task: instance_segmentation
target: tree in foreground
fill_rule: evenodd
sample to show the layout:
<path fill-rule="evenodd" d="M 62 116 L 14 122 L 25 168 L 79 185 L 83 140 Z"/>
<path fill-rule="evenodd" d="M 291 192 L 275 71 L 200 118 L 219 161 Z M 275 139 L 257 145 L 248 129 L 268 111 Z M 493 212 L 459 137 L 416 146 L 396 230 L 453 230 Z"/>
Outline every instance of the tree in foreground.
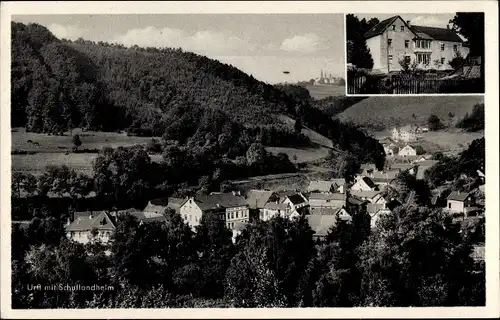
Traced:
<path fill-rule="evenodd" d="M 401 206 L 390 215 L 382 216 L 369 240 L 362 246 L 359 265 L 362 277 L 361 303 L 365 306 L 402 307 L 415 306 L 461 306 L 484 305 L 485 300 L 484 291 L 485 279 L 483 270 L 475 264 L 471 257 L 471 245 L 469 239 L 460 233 L 460 226 L 452 222 L 451 218 L 440 210 L 431 210 L 425 207 Z"/>
<path fill-rule="evenodd" d="M 237 251 L 226 274 L 226 296 L 235 306 L 246 307 L 292 307 L 297 305 L 300 300 L 299 291 L 299 284 L 309 261 L 316 254 L 311 230 L 305 218 L 296 219 L 292 221 L 277 217 L 268 221 L 252 224 L 241 234 L 236 243 Z"/>

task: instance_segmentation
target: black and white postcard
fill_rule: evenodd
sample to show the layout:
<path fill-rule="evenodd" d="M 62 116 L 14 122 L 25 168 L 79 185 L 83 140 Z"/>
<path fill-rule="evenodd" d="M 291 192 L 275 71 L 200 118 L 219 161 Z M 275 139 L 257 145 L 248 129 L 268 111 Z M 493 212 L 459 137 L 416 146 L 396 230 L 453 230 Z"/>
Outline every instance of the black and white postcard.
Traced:
<path fill-rule="evenodd" d="M 1 36 L 1 191 L 1 306 L 2 318 L 176 318 L 465 317 L 499 317 L 498 95 L 497 2 L 282 2 L 91 2 L 2 3 Z"/>

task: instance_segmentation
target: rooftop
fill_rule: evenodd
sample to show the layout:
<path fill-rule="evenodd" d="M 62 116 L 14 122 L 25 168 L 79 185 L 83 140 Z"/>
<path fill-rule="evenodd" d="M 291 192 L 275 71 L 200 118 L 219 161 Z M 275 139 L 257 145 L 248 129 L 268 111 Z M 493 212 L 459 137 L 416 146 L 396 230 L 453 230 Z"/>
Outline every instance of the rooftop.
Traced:
<path fill-rule="evenodd" d="M 447 198 L 448 200 L 461 201 L 465 201 L 469 195 L 469 193 L 467 192 L 462 192 L 454 191 L 450 193 L 450 194 Z"/>
<path fill-rule="evenodd" d="M 268 201 L 269 202 L 274 193 L 273 191 L 263 190 L 250 190 L 247 195 L 246 199 L 246 203 L 248 204 L 250 208 L 255 209 L 260 208 L 264 208 L 264 207 Z"/>
<path fill-rule="evenodd" d="M 231 192 L 227 193 L 213 193 L 209 195 L 200 195 L 195 197 L 194 200 L 200 208 L 202 210 L 209 210 L 216 209 L 221 207 L 225 208 L 240 207 L 246 206 L 247 202 L 245 198 L 241 196 L 236 195 Z"/>

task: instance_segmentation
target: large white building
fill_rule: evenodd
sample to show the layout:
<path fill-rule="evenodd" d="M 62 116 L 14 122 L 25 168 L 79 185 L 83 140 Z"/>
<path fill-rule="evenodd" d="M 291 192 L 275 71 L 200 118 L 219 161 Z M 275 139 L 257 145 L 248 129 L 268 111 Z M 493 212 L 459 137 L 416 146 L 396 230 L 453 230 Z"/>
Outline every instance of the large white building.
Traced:
<path fill-rule="evenodd" d="M 394 16 L 381 22 L 373 27 L 364 35 L 374 63 L 373 70 L 387 74 L 391 72 L 396 72 L 401 70 L 401 66 L 399 62 L 405 60 L 411 63 L 417 62 L 419 69 L 453 70 L 448 62 L 459 54 L 465 58 L 469 52 L 469 48 L 464 45 L 464 40 L 454 31 L 447 26 L 440 28 L 423 26 L 411 25 L 410 21 L 405 21 L 399 16 Z"/>

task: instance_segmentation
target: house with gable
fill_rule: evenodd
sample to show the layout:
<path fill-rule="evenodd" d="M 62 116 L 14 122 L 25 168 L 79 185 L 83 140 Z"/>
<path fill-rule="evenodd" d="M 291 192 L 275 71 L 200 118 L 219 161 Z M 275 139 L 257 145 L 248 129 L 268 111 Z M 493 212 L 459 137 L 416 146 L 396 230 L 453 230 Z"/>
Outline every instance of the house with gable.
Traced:
<path fill-rule="evenodd" d="M 466 213 L 468 208 L 473 207 L 475 201 L 472 195 L 467 192 L 453 191 L 447 198 L 447 205 L 446 209 L 452 213 Z"/>
<path fill-rule="evenodd" d="M 93 239 L 107 245 L 116 228 L 115 219 L 107 211 L 96 212 L 88 211 L 86 212 L 75 212 L 74 215 L 73 221 L 68 220 L 68 221 L 65 227 L 66 237 L 70 240 L 84 244 L 88 243 Z"/>
<path fill-rule="evenodd" d="M 216 215 L 218 219 L 225 222 L 228 228 L 232 229 L 236 224 L 236 222 L 248 223 L 250 218 L 249 215 L 249 210 L 246 199 L 238 193 L 234 192 L 229 192 L 227 193 L 212 193 L 208 195 L 198 195 L 194 197 L 190 197 L 180 208 L 180 214 L 184 221 L 189 224 L 191 228 L 193 228 L 200 224 L 201 217 L 206 214 Z"/>
<path fill-rule="evenodd" d="M 407 143 L 416 141 L 418 137 L 418 126 L 412 125 L 408 125 L 406 126 L 393 128 L 392 133 L 392 139 L 397 142 L 401 141 Z"/>
<path fill-rule="evenodd" d="M 150 200 L 147 205 L 143 210 L 146 215 L 163 214 L 166 209 L 171 209 L 180 214 L 180 207 L 189 199 L 185 198 L 179 198 L 170 197 L 166 198 L 161 198 Z"/>
<path fill-rule="evenodd" d="M 311 214 L 306 216 L 308 223 L 314 232 L 313 239 L 317 241 L 321 241 L 325 239 L 329 231 L 332 227 L 336 225 L 339 220 L 343 220 L 348 222 L 352 221 L 352 217 L 345 210 L 345 208 L 339 208 L 332 210 L 330 210 L 326 213 L 315 214 Z"/>
<path fill-rule="evenodd" d="M 326 180 L 315 180 L 311 181 L 308 187 L 307 191 L 311 193 L 313 192 L 330 193 L 336 193 L 334 192 L 344 193 L 344 188 L 346 183 L 344 179 L 336 178 L 338 179 Z"/>
<path fill-rule="evenodd" d="M 402 68 L 399 61 L 405 61 L 411 64 L 416 63 L 418 68 L 425 70 L 427 69 L 452 70 L 448 63 L 459 53 L 465 58 L 469 53 L 469 48 L 464 45 L 464 40 L 453 30 L 446 26 L 442 28 L 424 26 L 412 25 L 410 21 L 403 20 L 401 16 L 397 15 L 384 20 L 379 23 L 366 32 L 364 36 L 374 62 L 373 70 L 387 74 L 395 72 L 399 72 Z"/>
<path fill-rule="evenodd" d="M 404 157 L 413 156 L 417 156 L 417 153 L 416 148 L 410 145 L 406 145 L 398 151 L 398 156 Z"/>
<path fill-rule="evenodd" d="M 378 187 L 372 179 L 368 177 L 364 176 L 358 175 L 355 182 L 351 187 L 350 190 L 353 191 L 377 191 Z"/>
<path fill-rule="evenodd" d="M 262 221 L 266 221 L 274 217 L 278 216 L 283 218 L 287 218 L 290 216 L 291 212 L 291 208 L 289 204 L 287 203 L 277 201 L 275 202 L 268 202 L 260 213 L 260 218 Z"/>
<path fill-rule="evenodd" d="M 302 210 L 309 206 L 309 202 L 305 195 L 301 193 L 295 193 L 288 195 L 284 196 L 284 197 L 281 202 L 288 205 L 290 208 L 291 213 L 304 211 Z"/>
<path fill-rule="evenodd" d="M 346 194 L 338 193 L 332 193 L 328 194 L 326 193 L 311 193 L 309 196 L 309 201 L 310 211 L 314 210 L 318 208 L 340 208 L 345 207 L 347 198 Z"/>

